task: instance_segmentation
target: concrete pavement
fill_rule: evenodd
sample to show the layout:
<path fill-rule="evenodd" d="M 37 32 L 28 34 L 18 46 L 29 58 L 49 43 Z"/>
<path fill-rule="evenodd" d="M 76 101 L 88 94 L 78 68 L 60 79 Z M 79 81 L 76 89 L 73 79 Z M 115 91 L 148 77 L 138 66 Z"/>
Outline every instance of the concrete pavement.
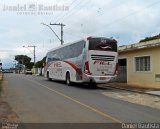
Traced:
<path fill-rule="evenodd" d="M 112 89 L 102 88 L 91 89 L 83 85 L 76 85 L 69 87 L 64 84 L 60 82 L 48 81 L 43 77 L 39 77 L 35 76 L 26 75 L 6 74 L 5 77 L 5 81 L 8 81 L 8 94 L 5 100 L 12 106 L 14 111 L 18 114 L 22 122 L 27 122 L 31 123 L 35 122 L 42 123 L 49 123 L 47 122 L 56 123 L 111 123 L 134 122 L 159 122 L 160 110 L 139 105 L 116 99 L 103 95 L 103 93 L 111 90 Z"/>
<path fill-rule="evenodd" d="M 112 82 L 113 83 L 102 84 L 103 87 L 109 87 L 118 89 L 123 90 L 134 92 L 145 94 L 157 96 L 160 96 L 160 89 L 156 89 L 146 88 L 142 88 L 134 86 L 127 85 L 126 83 Z"/>
<path fill-rule="evenodd" d="M 151 91 L 149 91 L 145 92 L 153 95 L 155 95 L 160 96 L 160 90 L 155 90 L 157 91 L 153 90 Z"/>

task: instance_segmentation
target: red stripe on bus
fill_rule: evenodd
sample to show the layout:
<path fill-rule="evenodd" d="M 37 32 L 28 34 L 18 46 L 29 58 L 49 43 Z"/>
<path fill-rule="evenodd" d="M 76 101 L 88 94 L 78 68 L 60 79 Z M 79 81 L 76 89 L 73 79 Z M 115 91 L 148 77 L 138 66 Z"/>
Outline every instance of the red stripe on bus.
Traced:
<path fill-rule="evenodd" d="M 82 80 L 82 71 L 79 70 L 77 66 L 70 62 L 66 61 L 63 61 L 68 64 L 80 75 L 80 76 Z"/>
<path fill-rule="evenodd" d="M 82 80 L 82 71 L 79 70 L 77 66 L 70 62 L 66 61 L 61 61 L 67 63 L 68 64 L 78 73 Z M 47 70 L 49 66 L 58 61 L 53 61 L 47 64 L 47 68 L 46 68 Z"/>

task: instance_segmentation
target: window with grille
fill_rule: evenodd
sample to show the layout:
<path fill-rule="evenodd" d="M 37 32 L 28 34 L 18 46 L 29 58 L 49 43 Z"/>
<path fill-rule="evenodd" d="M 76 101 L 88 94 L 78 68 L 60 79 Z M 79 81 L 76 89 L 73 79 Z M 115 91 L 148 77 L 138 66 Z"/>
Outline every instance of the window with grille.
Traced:
<path fill-rule="evenodd" d="M 150 71 L 151 69 L 150 60 L 150 56 L 145 56 L 141 57 L 135 57 L 135 70 L 138 71 Z"/>

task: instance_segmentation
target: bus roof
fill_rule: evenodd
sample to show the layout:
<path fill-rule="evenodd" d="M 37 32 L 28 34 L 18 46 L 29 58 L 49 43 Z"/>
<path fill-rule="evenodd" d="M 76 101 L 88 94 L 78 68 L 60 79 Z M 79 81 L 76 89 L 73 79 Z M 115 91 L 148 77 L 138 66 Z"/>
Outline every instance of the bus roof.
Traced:
<path fill-rule="evenodd" d="M 68 46 L 75 43 L 86 39 L 82 39 L 69 43 L 64 44 L 60 46 L 54 48 L 48 51 L 48 53 L 60 48 L 62 48 L 66 46 Z"/>
<path fill-rule="evenodd" d="M 104 38 L 110 40 L 115 40 L 115 39 L 103 37 L 98 37 L 90 36 L 86 38 L 83 38 L 79 40 L 69 43 L 67 43 L 63 45 L 56 47 L 48 51 L 47 54 L 57 49 L 64 48 L 62 47 L 68 46 L 72 44 L 76 43 L 80 41 L 85 40 L 85 41 L 91 38 Z"/>

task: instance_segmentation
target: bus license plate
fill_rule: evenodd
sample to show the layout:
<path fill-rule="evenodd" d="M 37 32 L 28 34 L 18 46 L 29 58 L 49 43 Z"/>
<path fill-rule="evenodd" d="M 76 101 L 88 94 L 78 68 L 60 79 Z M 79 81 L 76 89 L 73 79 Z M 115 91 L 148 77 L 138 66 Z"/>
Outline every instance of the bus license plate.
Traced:
<path fill-rule="evenodd" d="M 106 77 L 100 77 L 100 80 L 106 80 Z"/>

